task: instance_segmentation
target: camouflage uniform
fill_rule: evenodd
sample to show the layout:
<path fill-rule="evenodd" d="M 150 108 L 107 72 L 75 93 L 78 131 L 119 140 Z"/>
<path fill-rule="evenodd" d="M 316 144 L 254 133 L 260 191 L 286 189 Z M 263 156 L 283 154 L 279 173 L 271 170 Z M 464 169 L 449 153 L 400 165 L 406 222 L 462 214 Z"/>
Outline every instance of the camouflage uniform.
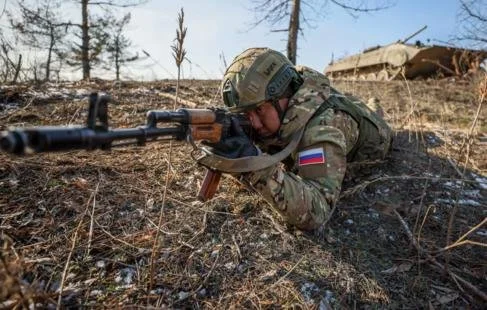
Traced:
<path fill-rule="evenodd" d="M 328 79 L 320 73 L 307 67 L 295 67 L 304 80 L 303 84 L 290 100 L 289 105 L 276 138 L 259 142 L 259 146 L 264 152 L 275 153 L 287 145 L 293 133 L 301 127 L 303 116 L 309 113 L 314 113 L 308 122 L 298 147 L 285 161 L 277 165 L 258 171 L 247 173 L 240 176 L 245 183 L 249 184 L 291 224 L 301 229 L 308 230 L 317 228 L 329 218 L 331 209 L 338 199 L 348 160 L 355 161 L 383 159 L 389 149 L 391 141 L 391 129 L 380 117 L 359 100 L 351 96 L 345 96 L 331 87 Z"/>

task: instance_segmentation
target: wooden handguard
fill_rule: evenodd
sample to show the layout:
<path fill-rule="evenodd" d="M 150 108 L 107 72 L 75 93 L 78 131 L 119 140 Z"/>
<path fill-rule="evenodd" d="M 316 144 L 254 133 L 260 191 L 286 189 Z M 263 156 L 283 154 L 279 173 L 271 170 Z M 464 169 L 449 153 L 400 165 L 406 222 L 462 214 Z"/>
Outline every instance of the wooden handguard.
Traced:
<path fill-rule="evenodd" d="M 215 122 L 216 120 L 216 115 L 214 111 L 207 109 L 181 109 L 184 110 L 189 116 L 189 123 L 194 124 L 211 124 Z"/>
<path fill-rule="evenodd" d="M 198 141 L 203 140 L 211 143 L 215 143 L 219 142 L 222 136 L 222 125 L 218 123 L 211 123 L 209 124 L 200 124 L 190 125 L 190 133 L 193 140 Z"/>
<path fill-rule="evenodd" d="M 221 172 L 216 170 L 209 169 L 208 168 L 197 197 L 200 201 L 204 202 L 212 198 L 214 195 L 217 189 L 221 176 Z"/>

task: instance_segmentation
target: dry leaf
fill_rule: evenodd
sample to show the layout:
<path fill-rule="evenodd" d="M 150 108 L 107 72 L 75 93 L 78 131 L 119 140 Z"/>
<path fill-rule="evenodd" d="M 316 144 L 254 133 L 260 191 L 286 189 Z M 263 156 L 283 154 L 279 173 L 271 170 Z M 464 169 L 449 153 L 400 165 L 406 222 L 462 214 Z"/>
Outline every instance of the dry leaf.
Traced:
<path fill-rule="evenodd" d="M 380 212 L 382 214 L 390 216 L 394 216 L 394 210 L 397 207 L 391 204 L 379 201 L 372 206 L 375 210 L 376 210 Z"/>
<path fill-rule="evenodd" d="M 441 305 L 447 304 L 459 298 L 459 294 L 456 292 L 452 291 L 451 293 L 445 295 L 439 296 L 438 295 L 437 300 Z"/>
<path fill-rule="evenodd" d="M 79 177 L 73 180 L 71 184 L 80 189 L 87 189 L 89 185 L 89 183 L 86 179 Z"/>
<path fill-rule="evenodd" d="M 262 281 L 266 281 L 271 279 L 276 276 L 277 272 L 277 270 L 271 270 L 267 272 L 264 275 L 260 276 L 260 278 Z"/>
<path fill-rule="evenodd" d="M 403 263 L 399 265 L 396 265 L 386 270 L 382 271 L 381 272 L 381 273 L 386 274 L 392 274 L 400 272 L 404 272 L 408 271 L 412 268 L 412 264 L 410 263 Z"/>

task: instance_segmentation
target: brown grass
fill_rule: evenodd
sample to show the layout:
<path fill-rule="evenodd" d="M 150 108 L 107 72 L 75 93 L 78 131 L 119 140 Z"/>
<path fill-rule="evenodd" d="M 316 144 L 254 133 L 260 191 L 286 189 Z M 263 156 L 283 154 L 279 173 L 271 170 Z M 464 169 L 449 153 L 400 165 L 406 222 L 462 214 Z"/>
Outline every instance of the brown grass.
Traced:
<path fill-rule="evenodd" d="M 230 178 L 224 178 L 214 199 L 202 204 L 195 199 L 204 171 L 190 158 L 191 145 L 174 144 L 172 154 L 173 173 L 168 172 L 168 144 L 163 143 L 93 152 L 78 151 L 22 157 L 0 156 L 0 243 L 2 247 L 0 265 L 0 307 L 7 308 L 36 306 L 41 308 L 56 306 L 58 298 L 62 307 L 269 308 L 278 306 L 311 309 L 328 306 L 335 308 L 468 308 L 481 308 L 484 301 L 473 289 L 448 274 L 454 273 L 482 292 L 486 291 L 486 250 L 486 225 L 480 225 L 487 212 L 486 190 L 477 181 L 487 175 L 487 159 L 485 149 L 485 108 L 479 110 L 479 84 L 445 80 L 366 82 L 335 82 L 336 87 L 364 98 L 378 97 L 384 107 L 388 121 L 398 130 L 390 160 L 377 166 L 363 167 L 368 175 L 350 173 L 346 178 L 344 192 L 324 240 L 289 227 L 257 196 L 242 188 Z M 150 109 L 172 109 L 173 101 L 163 94 L 175 94 L 175 80 L 153 83 L 142 83 L 58 85 L 68 93 L 89 88 L 108 91 L 116 101 L 110 108 L 112 127 L 136 126 L 144 122 L 145 112 Z M 17 95 L 22 108 L 0 113 L 1 127 L 48 124 L 84 123 L 84 103 L 70 95 L 66 98 L 37 99 L 27 84 Z M 182 81 L 179 95 L 184 99 L 201 103 L 201 107 L 213 106 L 218 81 Z M 424 253 L 413 246 L 395 212 L 399 214 Z M 448 221 L 456 205 L 450 243 L 447 242 Z M 166 173 L 171 173 L 165 205 L 162 209 Z M 150 277 L 150 256 L 154 258 L 154 276 Z M 152 250 L 156 234 L 160 235 L 156 253 Z M 425 253 L 431 255 L 440 266 L 433 264 Z M 469 239 L 471 244 L 451 245 Z"/>

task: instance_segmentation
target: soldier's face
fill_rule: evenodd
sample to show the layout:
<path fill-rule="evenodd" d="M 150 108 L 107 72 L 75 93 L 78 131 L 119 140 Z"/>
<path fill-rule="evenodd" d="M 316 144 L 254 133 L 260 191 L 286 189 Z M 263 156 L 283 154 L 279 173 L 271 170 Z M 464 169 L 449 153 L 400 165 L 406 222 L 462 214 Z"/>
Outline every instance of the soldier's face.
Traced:
<path fill-rule="evenodd" d="M 249 119 L 253 128 L 261 138 L 266 138 L 271 136 L 275 134 L 279 129 L 281 124 L 280 119 L 278 113 L 274 107 L 271 102 L 265 102 L 255 109 L 247 112 L 247 116 Z"/>

